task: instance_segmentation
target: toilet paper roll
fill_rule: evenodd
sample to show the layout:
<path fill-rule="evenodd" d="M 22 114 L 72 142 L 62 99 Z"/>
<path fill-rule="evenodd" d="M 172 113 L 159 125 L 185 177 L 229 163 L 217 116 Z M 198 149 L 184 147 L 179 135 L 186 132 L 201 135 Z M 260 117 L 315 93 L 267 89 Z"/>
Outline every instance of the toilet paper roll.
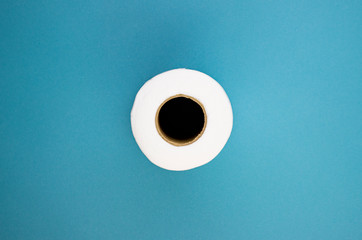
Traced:
<path fill-rule="evenodd" d="M 226 143 L 231 133 L 233 122 L 233 116 L 230 102 L 223 88 L 213 79 L 209 76 L 198 71 L 186 69 L 174 69 L 160 74 L 147 81 L 137 93 L 131 113 L 131 121 L 132 131 L 136 141 L 142 151 L 152 163 L 164 169 L 180 171 L 194 168 L 206 164 L 218 155 Z"/>

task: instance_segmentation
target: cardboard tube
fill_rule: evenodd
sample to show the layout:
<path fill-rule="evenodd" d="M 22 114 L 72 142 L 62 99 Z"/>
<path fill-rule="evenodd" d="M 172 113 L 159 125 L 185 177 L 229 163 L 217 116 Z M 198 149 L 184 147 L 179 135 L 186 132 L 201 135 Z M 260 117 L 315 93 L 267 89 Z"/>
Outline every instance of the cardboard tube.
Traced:
<path fill-rule="evenodd" d="M 195 98 L 184 94 L 178 94 L 173 96 L 172 96 L 167 99 L 158 107 L 155 120 L 156 128 L 161 137 L 166 141 L 171 144 L 175 146 L 183 146 L 191 144 L 196 141 L 201 137 L 205 130 L 207 123 L 207 115 L 204 107 L 202 103 Z M 177 98 L 184 98 L 192 100 L 195 104 L 199 104 L 198 105 L 202 110 L 204 121 L 203 125 L 198 134 L 187 139 L 178 139 L 171 136 L 164 132 L 160 124 L 159 117 L 160 111 L 165 104 L 171 100 Z"/>

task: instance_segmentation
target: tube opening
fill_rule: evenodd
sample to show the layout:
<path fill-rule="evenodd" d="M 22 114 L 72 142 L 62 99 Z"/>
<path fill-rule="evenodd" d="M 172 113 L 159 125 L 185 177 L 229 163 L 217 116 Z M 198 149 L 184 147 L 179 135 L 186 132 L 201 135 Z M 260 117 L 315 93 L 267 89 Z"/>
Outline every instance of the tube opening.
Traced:
<path fill-rule="evenodd" d="M 183 94 L 179 94 L 166 99 L 159 107 L 156 114 L 156 128 L 161 137 L 166 141 L 176 146 L 183 146 L 191 144 L 201 137 L 206 127 L 207 117 L 204 107 L 197 99 Z"/>

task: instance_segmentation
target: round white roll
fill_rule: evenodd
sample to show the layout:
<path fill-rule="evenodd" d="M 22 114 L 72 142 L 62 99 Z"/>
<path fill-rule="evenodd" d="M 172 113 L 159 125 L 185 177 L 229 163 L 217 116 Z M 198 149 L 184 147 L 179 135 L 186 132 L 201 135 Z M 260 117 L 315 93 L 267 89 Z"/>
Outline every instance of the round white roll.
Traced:
<path fill-rule="evenodd" d="M 153 164 L 165 169 L 178 171 L 191 169 L 206 164 L 218 155 L 226 143 L 231 133 L 233 122 L 233 116 L 230 102 L 223 88 L 213 79 L 209 76 L 198 71 L 186 69 L 175 69 L 160 74 L 147 81 L 137 93 L 131 113 L 131 121 L 132 131 L 136 141 L 142 151 Z M 205 122 L 203 130 L 193 141 L 183 144 L 173 144 L 172 141 L 167 141 L 158 129 L 157 116 L 161 105 L 174 96 L 187 96 L 202 106 L 205 116 Z"/>

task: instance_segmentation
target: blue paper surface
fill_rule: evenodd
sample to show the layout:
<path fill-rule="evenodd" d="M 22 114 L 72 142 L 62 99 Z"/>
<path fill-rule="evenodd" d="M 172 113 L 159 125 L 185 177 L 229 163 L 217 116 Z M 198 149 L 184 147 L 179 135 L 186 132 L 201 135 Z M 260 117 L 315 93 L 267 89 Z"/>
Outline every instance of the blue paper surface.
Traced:
<path fill-rule="evenodd" d="M 37 1 L 1 0 L 0 5 L 0 239 L 249 239 L 319 239 L 362 239 L 362 1 L 197 1 L 193 0 L 117 1 L 101 0 L 93 1 Z M 133 138 L 130 125 L 130 112 L 136 92 L 149 79 L 160 72 L 181 67 L 199 70 L 213 77 L 223 86 L 231 101 L 234 113 L 234 129 L 224 150 L 210 164 L 185 172 L 172 172 L 161 169 L 149 162 L 139 149 Z"/>

